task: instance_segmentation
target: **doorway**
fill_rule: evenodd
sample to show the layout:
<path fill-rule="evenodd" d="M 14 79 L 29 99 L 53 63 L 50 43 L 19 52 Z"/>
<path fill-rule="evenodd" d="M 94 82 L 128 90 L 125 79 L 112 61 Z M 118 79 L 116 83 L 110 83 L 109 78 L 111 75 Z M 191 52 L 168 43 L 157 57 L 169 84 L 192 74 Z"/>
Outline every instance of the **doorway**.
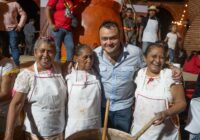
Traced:
<path fill-rule="evenodd" d="M 171 24 L 174 19 L 170 12 L 164 8 L 160 7 L 158 7 L 159 11 L 157 15 L 158 19 L 159 17 L 161 28 L 161 39 L 164 40 L 166 36 L 166 35 L 169 31 L 169 28 Z"/>

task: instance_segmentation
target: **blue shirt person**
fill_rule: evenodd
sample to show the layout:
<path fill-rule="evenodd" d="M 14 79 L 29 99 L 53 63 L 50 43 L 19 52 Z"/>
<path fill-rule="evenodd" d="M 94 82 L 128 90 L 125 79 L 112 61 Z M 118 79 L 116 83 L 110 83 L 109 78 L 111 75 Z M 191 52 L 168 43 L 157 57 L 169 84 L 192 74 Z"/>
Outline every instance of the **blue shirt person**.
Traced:
<path fill-rule="evenodd" d="M 96 54 L 97 58 L 95 64 L 95 66 L 100 75 L 100 79 L 102 84 L 103 97 L 102 98 L 102 117 L 104 116 L 105 106 L 106 99 L 110 98 L 110 105 L 108 127 L 113 128 L 127 132 L 129 132 L 132 119 L 132 107 L 135 87 L 134 86 L 133 77 L 136 71 L 141 68 L 145 65 L 143 59 L 141 50 L 137 47 L 132 45 L 124 46 L 121 44 L 120 37 L 120 31 L 118 26 L 116 22 L 110 21 L 106 21 L 102 23 L 99 29 L 99 33 L 101 46 L 95 49 Z"/>

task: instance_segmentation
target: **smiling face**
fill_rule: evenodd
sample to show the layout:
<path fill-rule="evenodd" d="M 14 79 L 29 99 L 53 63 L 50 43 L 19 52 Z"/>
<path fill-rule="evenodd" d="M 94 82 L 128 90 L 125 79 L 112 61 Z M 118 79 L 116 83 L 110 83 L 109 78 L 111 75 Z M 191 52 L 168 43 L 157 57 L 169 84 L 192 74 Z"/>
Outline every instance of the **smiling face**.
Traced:
<path fill-rule="evenodd" d="M 110 57 L 111 55 L 111 57 L 116 55 L 116 52 L 117 54 L 120 48 L 120 34 L 118 29 L 114 27 L 107 28 L 103 27 L 102 27 L 99 32 L 100 34 L 100 42 L 103 49 Z"/>
<path fill-rule="evenodd" d="M 92 66 L 94 62 L 94 55 L 92 49 L 88 47 L 85 47 L 87 48 L 83 48 L 82 51 L 81 49 L 79 55 L 77 56 L 78 68 L 78 69 L 83 70 L 87 70 L 85 71 L 91 70 Z"/>
<path fill-rule="evenodd" d="M 49 44 L 42 42 L 44 43 L 41 43 L 39 47 L 36 50 L 35 48 L 34 54 L 36 61 L 38 65 L 38 69 L 41 70 L 46 70 L 51 68 L 52 66 L 53 61 L 54 63 L 55 54 L 55 50 L 54 46 L 52 46 Z"/>
<path fill-rule="evenodd" d="M 147 66 L 147 71 L 150 75 L 151 76 L 155 76 L 159 74 L 163 67 L 165 60 L 165 54 L 164 49 L 163 47 L 153 46 L 149 46 L 152 47 L 148 49 L 150 50 L 146 53 L 145 58 L 145 59 Z"/>

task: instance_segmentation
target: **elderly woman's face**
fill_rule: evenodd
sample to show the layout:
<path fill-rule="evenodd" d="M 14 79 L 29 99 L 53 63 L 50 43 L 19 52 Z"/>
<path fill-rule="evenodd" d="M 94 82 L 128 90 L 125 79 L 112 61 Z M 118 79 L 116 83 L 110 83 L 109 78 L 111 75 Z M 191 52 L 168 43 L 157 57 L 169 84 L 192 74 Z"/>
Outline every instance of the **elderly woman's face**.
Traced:
<path fill-rule="evenodd" d="M 50 46 L 49 44 L 43 43 L 35 50 L 34 55 L 36 59 L 37 64 L 38 62 L 38 66 L 39 66 L 43 69 L 47 69 L 51 68 L 52 64 L 54 60 L 55 55 L 55 51 L 54 46 Z"/>
<path fill-rule="evenodd" d="M 92 50 L 93 49 L 87 48 L 83 48 L 85 49 L 81 50 L 81 52 L 79 56 L 77 56 L 78 68 L 81 70 L 86 70 L 86 71 L 91 69 L 94 62 L 94 54 Z"/>
<path fill-rule="evenodd" d="M 159 74 L 163 67 L 165 61 L 164 50 L 163 48 L 159 47 L 154 47 L 152 48 L 151 48 L 149 52 L 148 52 L 146 57 L 145 58 L 148 69 L 148 71 L 154 74 Z"/>

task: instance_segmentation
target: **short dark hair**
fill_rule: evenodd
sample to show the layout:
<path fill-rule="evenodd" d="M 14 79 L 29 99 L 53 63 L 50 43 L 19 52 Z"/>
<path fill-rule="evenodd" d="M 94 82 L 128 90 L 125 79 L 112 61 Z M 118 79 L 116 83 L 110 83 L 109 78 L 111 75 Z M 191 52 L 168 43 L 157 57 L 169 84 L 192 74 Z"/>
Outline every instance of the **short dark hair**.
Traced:
<path fill-rule="evenodd" d="M 155 48 L 162 48 L 164 53 L 164 57 L 166 57 L 167 53 L 167 51 L 165 51 L 165 49 L 164 44 L 163 44 L 159 42 L 157 43 L 153 43 L 149 45 L 144 53 L 144 56 L 147 57 L 147 56 L 152 49 Z"/>
<path fill-rule="evenodd" d="M 133 12 L 132 8 L 128 8 L 127 7 L 126 12 L 129 11 Z"/>
<path fill-rule="evenodd" d="M 120 33 L 120 29 L 118 24 L 117 23 L 117 22 L 109 20 L 104 21 L 101 25 L 100 24 L 99 30 L 102 28 L 110 29 L 113 28 L 117 28 L 117 29 Z"/>

